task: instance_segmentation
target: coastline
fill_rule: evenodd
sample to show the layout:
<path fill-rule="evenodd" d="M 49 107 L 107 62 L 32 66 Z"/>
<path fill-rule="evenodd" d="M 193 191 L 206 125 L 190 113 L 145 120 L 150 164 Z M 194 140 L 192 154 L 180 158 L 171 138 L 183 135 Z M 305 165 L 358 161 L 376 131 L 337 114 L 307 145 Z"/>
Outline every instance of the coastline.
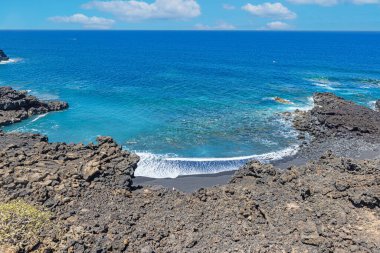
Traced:
<path fill-rule="evenodd" d="M 359 110 L 359 115 L 366 114 L 370 118 L 378 114 L 373 110 L 358 106 L 351 102 L 343 100 L 333 95 L 327 95 L 325 99 L 321 93 L 316 96 L 322 96 L 322 100 L 324 99 L 329 100 L 333 99 L 340 102 L 338 110 L 347 110 L 348 119 L 347 122 L 353 121 L 358 126 L 363 125 L 363 129 L 359 130 L 357 135 L 350 127 L 346 127 L 348 131 L 344 131 L 344 137 L 338 135 L 339 131 L 332 126 L 332 134 L 326 130 L 327 135 L 324 133 L 319 136 L 315 136 L 310 140 L 303 143 L 295 154 L 276 160 L 268 162 L 277 168 L 284 170 L 294 166 L 302 166 L 313 160 L 317 160 L 328 150 L 340 157 L 363 160 L 369 160 L 380 159 L 380 129 L 374 130 L 376 135 L 365 136 L 369 129 L 364 128 L 374 123 L 358 122 L 362 119 L 356 115 L 351 115 L 350 110 L 354 111 Z M 134 180 L 135 185 L 148 186 L 162 186 L 175 189 L 186 192 L 193 192 L 200 188 L 204 188 L 227 184 L 239 169 L 217 173 L 180 176 L 176 178 L 160 178 L 138 177 Z M 285 113 L 284 116 L 287 120 L 291 121 L 295 129 L 299 131 L 299 138 L 305 141 L 305 131 L 302 126 L 298 125 L 302 118 L 306 115 L 318 110 L 323 107 L 323 103 L 329 104 L 325 101 L 317 101 L 317 104 L 313 107 L 306 111 L 298 110 L 292 113 Z M 329 111 L 332 119 L 335 114 Z M 319 114 L 327 114 L 323 110 Z M 376 123 L 380 125 L 378 117 Z M 340 117 L 341 113 L 335 113 Z M 343 113 L 343 120 L 346 120 Z M 331 110 L 327 105 L 327 110 Z"/>
<path fill-rule="evenodd" d="M 330 150 L 335 154 L 340 157 L 362 160 L 369 160 L 380 159 L 380 143 L 375 144 L 362 141 L 361 139 L 353 139 L 349 140 L 339 139 L 334 139 L 319 143 L 314 143 L 310 145 L 302 147 L 295 155 L 290 156 L 269 163 L 279 169 L 285 170 L 292 166 L 301 166 L 306 164 L 312 160 L 317 160 L 326 150 Z M 174 189 L 189 193 L 194 192 L 201 188 L 205 188 L 227 184 L 239 169 L 235 170 L 227 171 L 217 173 L 207 174 L 182 175 L 175 178 L 156 178 L 137 176 L 133 181 L 135 186 L 161 186 L 170 189 L 174 188 Z"/>
<path fill-rule="evenodd" d="M 49 143 L 47 137 L 37 134 L 0 132 L 0 212 L 8 212 L 15 216 L 24 214 L 26 209 L 37 216 L 22 216 L 24 220 L 10 219 L 10 226 L 19 239 L 14 241 L 10 233 L 0 236 L 0 252 L 31 252 L 36 249 L 45 252 L 208 252 L 222 252 L 233 249 L 238 252 L 245 252 L 249 249 L 276 252 L 336 252 L 376 252 L 380 247 L 379 237 L 380 225 L 380 150 L 380 113 L 344 100 L 330 93 L 318 93 L 314 95 L 316 106 L 308 112 L 296 111 L 291 118 L 302 139 L 308 134 L 313 136 L 310 142 L 303 145 L 297 154 L 271 164 L 262 164 L 257 161 L 249 161 L 237 171 L 208 175 L 182 176 L 176 179 L 165 179 L 133 178 L 140 157 L 123 149 L 109 137 L 98 137 L 97 143 L 83 144 Z M 7 124 L 18 122 L 30 116 L 67 108 L 63 102 L 46 103 L 26 94 L 7 88 L 0 96 L 2 123 Z M 38 224 L 37 229 L 24 229 L 25 218 L 27 223 Z M 8 229 L 0 225 L 0 232 Z"/>

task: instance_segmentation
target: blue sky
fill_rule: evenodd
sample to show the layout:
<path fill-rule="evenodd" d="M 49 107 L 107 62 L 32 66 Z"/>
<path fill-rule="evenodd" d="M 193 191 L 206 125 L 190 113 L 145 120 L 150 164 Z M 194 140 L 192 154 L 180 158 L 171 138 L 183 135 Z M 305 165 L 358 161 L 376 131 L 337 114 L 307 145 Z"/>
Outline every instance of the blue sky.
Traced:
<path fill-rule="evenodd" d="M 380 31 L 380 0 L 283 0 L 279 1 L 237 0 L 105 0 L 92 1 L 88 0 L 1 0 L 0 7 L 0 29 L 151 29 L 158 29 L 169 30 L 173 29 L 194 30 L 326 30 L 335 30 Z"/>

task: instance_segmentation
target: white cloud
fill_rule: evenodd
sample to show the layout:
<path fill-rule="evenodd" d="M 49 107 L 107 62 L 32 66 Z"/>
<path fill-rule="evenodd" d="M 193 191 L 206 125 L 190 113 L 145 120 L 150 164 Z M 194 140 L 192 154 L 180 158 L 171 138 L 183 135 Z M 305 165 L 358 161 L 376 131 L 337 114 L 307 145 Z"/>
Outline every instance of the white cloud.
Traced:
<path fill-rule="evenodd" d="M 233 30 L 237 28 L 235 26 L 224 22 L 220 22 L 219 24 L 215 26 L 211 26 L 200 24 L 195 25 L 194 29 L 195 28 L 197 30 Z"/>
<path fill-rule="evenodd" d="M 360 5 L 367 4 L 380 4 L 380 0 L 351 0 L 352 2 L 352 3 Z"/>
<path fill-rule="evenodd" d="M 237 8 L 233 5 L 228 4 L 224 4 L 222 5 L 223 9 L 228 10 L 234 10 Z"/>
<path fill-rule="evenodd" d="M 273 21 L 275 22 L 271 22 L 267 23 L 263 29 L 266 30 L 287 30 L 291 28 L 289 24 L 279 21 Z"/>
<path fill-rule="evenodd" d="M 324 6 L 330 6 L 338 4 L 341 1 L 339 0 L 287 0 L 290 2 L 294 4 L 312 4 Z"/>
<path fill-rule="evenodd" d="M 288 2 L 295 4 L 311 4 L 325 6 L 332 6 L 343 3 L 352 3 L 357 5 L 372 4 L 380 4 L 380 0 L 288 0 Z"/>
<path fill-rule="evenodd" d="M 132 21 L 150 19 L 184 19 L 197 17 L 201 14 L 201 10 L 199 4 L 194 0 L 156 0 L 152 3 L 141 1 L 132 0 L 128 1 L 116 0 L 111 1 L 93 1 L 82 6 L 87 9 L 93 8 L 102 11 L 110 13 L 120 18 L 128 21 Z"/>
<path fill-rule="evenodd" d="M 253 5 L 249 3 L 243 6 L 242 9 L 256 16 L 263 17 L 281 19 L 293 19 L 297 17 L 296 13 L 295 13 L 291 11 L 286 7 L 280 3 L 267 3 L 269 2 L 257 5 Z"/>
<path fill-rule="evenodd" d="M 49 20 L 54 22 L 63 23 L 69 23 L 80 24 L 84 26 L 85 28 L 106 29 L 110 28 L 115 22 L 114 20 L 100 17 L 92 16 L 94 17 L 89 17 L 83 14 L 78 13 L 71 16 L 60 16 L 50 17 Z"/>

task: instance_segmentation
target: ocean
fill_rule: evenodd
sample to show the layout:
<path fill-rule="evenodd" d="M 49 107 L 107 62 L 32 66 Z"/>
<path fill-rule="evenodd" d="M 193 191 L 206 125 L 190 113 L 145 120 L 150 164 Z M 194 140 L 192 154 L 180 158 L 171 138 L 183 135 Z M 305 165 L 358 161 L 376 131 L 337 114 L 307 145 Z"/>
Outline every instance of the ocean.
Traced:
<path fill-rule="evenodd" d="M 299 144 L 296 131 L 280 116 L 281 112 L 312 108 L 311 96 L 315 92 L 331 92 L 369 107 L 380 97 L 380 33 L 360 32 L 292 32 L 194 31 L 0 31 L 0 46 L 11 58 L 10 62 L 0 64 L 0 85 L 23 89 L 42 99 L 67 101 L 70 105 L 70 110 L 33 117 L 21 123 L 6 127 L 4 131 L 22 131 L 42 133 L 48 136 L 50 141 L 67 142 L 92 142 L 100 135 L 110 135 L 125 148 L 138 153 L 142 159 L 136 172 L 137 176 L 162 177 L 175 177 L 179 175 L 210 173 L 236 169 L 250 159 L 254 158 L 266 162 L 294 154 Z M 275 101 L 275 96 L 289 100 L 292 104 L 282 104 Z"/>

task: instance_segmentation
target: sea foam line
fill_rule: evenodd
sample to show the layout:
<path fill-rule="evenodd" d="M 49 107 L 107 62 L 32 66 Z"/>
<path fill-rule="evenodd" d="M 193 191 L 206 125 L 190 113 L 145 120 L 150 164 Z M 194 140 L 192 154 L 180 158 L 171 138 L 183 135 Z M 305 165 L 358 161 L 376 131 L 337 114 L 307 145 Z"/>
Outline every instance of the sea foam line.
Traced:
<path fill-rule="evenodd" d="M 312 96 L 308 97 L 307 98 L 307 103 L 303 105 L 302 106 L 298 105 L 295 106 L 291 105 L 286 108 L 286 110 L 290 112 L 294 112 L 295 110 L 308 111 L 313 109 L 315 105 L 315 104 L 314 100 Z"/>
<path fill-rule="evenodd" d="M 243 156 L 222 158 L 197 158 L 175 157 L 168 155 L 160 155 L 144 152 L 136 152 L 140 157 L 140 161 L 134 175 L 155 178 L 175 178 L 182 175 L 211 174 L 227 171 L 231 171 L 236 170 L 250 160 L 254 159 L 264 163 L 267 163 L 271 161 L 277 161 L 287 157 L 295 155 L 299 150 L 299 145 L 295 144 L 282 150 L 258 155 Z M 307 103 L 301 106 L 287 106 L 286 111 L 295 111 L 296 109 L 305 111 L 313 109 L 315 105 L 314 102 L 313 97 L 307 97 Z"/>
<path fill-rule="evenodd" d="M 281 159 L 288 156 L 291 156 L 297 153 L 299 149 L 297 144 L 279 151 L 266 153 L 265 154 L 224 158 L 192 158 L 170 157 L 167 155 L 157 155 L 149 153 L 137 153 L 140 157 L 140 161 L 134 175 L 155 178 L 175 178 L 181 175 L 210 174 L 219 173 L 219 172 L 236 170 L 237 169 L 248 161 L 254 159 L 264 163 Z"/>
<path fill-rule="evenodd" d="M 46 116 L 48 114 L 46 113 L 44 114 L 38 115 L 37 117 L 30 121 L 33 122 L 34 122 Z"/>
<path fill-rule="evenodd" d="M 0 64 L 2 65 L 15 63 L 20 62 L 24 59 L 21 58 L 13 58 L 15 59 L 10 59 L 6 61 L 1 61 Z"/>

